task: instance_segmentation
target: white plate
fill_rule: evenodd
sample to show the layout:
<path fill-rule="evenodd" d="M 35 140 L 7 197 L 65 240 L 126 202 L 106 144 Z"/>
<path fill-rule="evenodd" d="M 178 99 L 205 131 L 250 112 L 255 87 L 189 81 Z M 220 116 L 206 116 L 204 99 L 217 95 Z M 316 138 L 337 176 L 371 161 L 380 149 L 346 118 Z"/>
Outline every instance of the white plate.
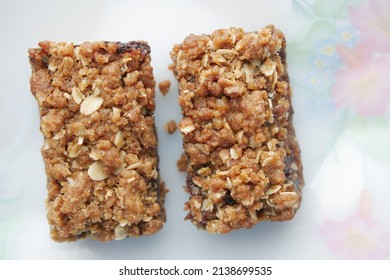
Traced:
<path fill-rule="evenodd" d="M 365 21 L 359 21 L 359 10 L 346 10 L 349 1 L 283 1 L 198 1 L 61 1 L 1 1 L 0 8 L 1 68 L 0 77 L 0 258 L 11 259 L 297 259 L 390 258 L 390 205 L 387 200 L 390 195 L 390 121 L 388 104 L 390 88 L 386 81 L 375 79 L 381 67 L 390 66 L 386 59 L 378 61 L 378 52 L 387 53 L 376 40 L 370 46 L 365 40 L 371 31 Z M 36 47 L 40 40 L 66 41 L 78 43 L 97 40 L 113 40 L 117 41 L 146 40 L 152 47 L 152 63 L 157 83 L 168 78 L 173 84 L 167 97 L 156 91 L 156 121 L 160 145 L 159 149 L 161 175 L 170 190 L 166 202 L 168 220 L 162 231 L 153 236 L 107 243 L 101 243 L 90 240 L 59 244 L 51 241 L 45 215 L 46 181 L 40 150 L 42 139 L 40 132 L 37 105 L 29 90 L 30 67 L 28 63 L 27 48 Z M 253 32 L 271 22 L 285 33 L 288 41 L 288 56 L 290 75 L 294 91 L 295 125 L 302 152 L 306 183 L 301 208 L 293 221 L 282 223 L 262 223 L 249 230 L 240 230 L 227 235 L 214 236 L 196 229 L 189 221 L 185 221 L 184 203 L 188 197 L 183 188 L 185 176 L 177 171 L 176 162 L 182 152 L 180 134 L 168 135 L 162 126 L 170 119 L 180 120 L 180 109 L 177 103 L 177 83 L 167 68 L 170 62 L 169 53 L 174 43 L 180 43 L 190 33 L 209 33 L 216 29 L 234 26 Z M 344 60 L 349 54 L 356 55 L 359 47 L 377 55 L 369 62 L 364 58 L 360 69 L 372 69 L 365 65 L 373 62 L 372 71 L 361 78 L 356 67 L 346 64 Z M 378 1 L 383 10 L 390 10 L 386 1 L 369 0 L 373 3 L 359 3 L 363 15 L 373 14 L 380 19 L 380 10 L 373 5 Z M 369 84 L 368 99 L 358 107 L 354 101 L 364 97 L 352 95 L 344 85 L 357 85 L 356 91 Z M 335 48 L 336 43 L 352 47 L 344 50 L 343 60 L 338 54 L 343 51 Z M 381 104 L 385 104 L 385 111 L 381 111 Z M 354 38 L 360 31 L 360 40 Z M 380 88 L 387 94 L 379 94 Z"/>

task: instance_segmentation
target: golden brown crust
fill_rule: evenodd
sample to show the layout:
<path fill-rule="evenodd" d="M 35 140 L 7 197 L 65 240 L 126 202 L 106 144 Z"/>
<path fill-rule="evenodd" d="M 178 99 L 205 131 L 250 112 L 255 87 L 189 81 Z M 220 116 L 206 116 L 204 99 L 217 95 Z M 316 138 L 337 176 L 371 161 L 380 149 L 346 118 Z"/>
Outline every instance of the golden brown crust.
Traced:
<path fill-rule="evenodd" d="M 46 41 L 39 43 L 40 48 L 29 49 L 29 57 L 32 68 L 31 91 L 38 103 L 41 119 L 41 130 L 44 136 L 42 152 L 48 179 L 47 186 L 48 190 L 47 207 L 52 239 L 59 241 L 69 241 L 87 237 L 103 241 L 118 240 L 126 237 L 153 234 L 161 229 L 165 221 L 164 199 L 166 190 L 159 178 L 158 167 L 157 142 L 154 124 L 154 89 L 155 83 L 150 62 L 150 49 L 146 42 L 119 43 L 115 42 L 86 42 L 78 46 L 70 44 Z"/>
<path fill-rule="evenodd" d="M 185 207 L 189 212 L 187 218 L 200 228 L 206 229 L 212 233 L 226 233 L 239 228 L 249 228 L 263 220 L 281 221 L 291 219 L 300 205 L 303 182 L 300 152 L 292 124 L 291 90 L 288 79 L 285 50 L 285 39 L 282 33 L 271 25 L 256 32 L 246 33 L 240 28 L 220 29 L 209 35 L 189 35 L 182 44 L 174 46 L 171 55 L 174 63 L 170 66 L 179 82 L 179 101 L 184 117 L 178 125 L 183 137 L 183 147 L 188 161 L 186 189 L 191 196 Z"/>

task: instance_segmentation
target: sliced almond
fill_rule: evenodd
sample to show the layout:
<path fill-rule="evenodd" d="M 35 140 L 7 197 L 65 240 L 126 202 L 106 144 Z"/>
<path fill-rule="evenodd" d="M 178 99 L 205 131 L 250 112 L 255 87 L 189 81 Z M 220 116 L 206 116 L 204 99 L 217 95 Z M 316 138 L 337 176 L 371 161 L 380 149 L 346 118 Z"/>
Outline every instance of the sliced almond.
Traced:
<path fill-rule="evenodd" d="M 124 143 L 123 139 L 124 141 L 124 139 L 122 131 L 118 131 L 118 132 L 114 140 L 114 144 L 119 148 L 123 147 Z"/>
<path fill-rule="evenodd" d="M 74 87 L 72 88 L 72 92 L 71 94 L 73 98 L 74 101 L 78 104 L 80 104 L 83 100 L 86 97 L 80 92 L 82 91 L 78 88 Z"/>
<path fill-rule="evenodd" d="M 93 113 L 99 109 L 103 103 L 104 99 L 102 97 L 94 96 L 87 96 L 81 104 L 80 108 L 80 112 L 84 115 L 89 115 Z"/>
<path fill-rule="evenodd" d="M 91 179 L 95 181 L 100 181 L 105 179 L 109 177 L 109 173 L 108 175 L 104 170 L 103 166 L 99 161 L 95 162 L 90 166 L 88 170 L 88 174 Z"/>

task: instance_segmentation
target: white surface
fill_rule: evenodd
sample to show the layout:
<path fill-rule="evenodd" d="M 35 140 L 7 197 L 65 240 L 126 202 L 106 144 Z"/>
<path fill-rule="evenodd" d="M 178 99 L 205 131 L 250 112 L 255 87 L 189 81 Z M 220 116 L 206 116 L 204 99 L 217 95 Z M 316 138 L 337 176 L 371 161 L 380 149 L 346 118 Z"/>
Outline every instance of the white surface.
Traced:
<path fill-rule="evenodd" d="M 291 2 L 282 0 L 276 1 L 214 1 L 118 1 L 89 0 L 85 1 L 28 1 L 15 0 L 0 2 L 0 37 L 2 41 L 0 55 L 0 98 L 0 258 L 15 259 L 255 259 L 330 258 L 334 257 L 319 233 L 321 221 L 327 216 L 343 217 L 349 211 L 344 207 L 357 207 L 356 199 L 363 188 L 364 181 L 358 174 L 362 167 L 360 147 L 348 142 L 349 133 L 340 134 L 334 148 L 323 152 L 324 138 L 316 146 L 307 138 L 312 132 L 320 137 L 331 126 L 320 116 L 305 114 L 306 106 L 311 106 L 300 99 L 300 91 L 295 91 L 296 114 L 295 123 L 303 154 L 306 182 L 302 207 L 293 221 L 284 223 L 262 223 L 250 230 L 235 231 L 228 235 L 215 236 L 196 229 L 189 221 L 185 221 L 184 202 L 189 198 L 182 188 L 185 183 L 185 175 L 177 171 L 176 162 L 182 152 L 180 134 L 168 135 L 162 126 L 170 119 L 180 120 L 180 109 L 177 103 L 177 84 L 171 72 L 167 68 L 170 61 L 169 53 L 174 43 L 181 43 L 188 34 L 209 33 L 216 29 L 237 26 L 251 32 L 271 23 L 286 32 L 292 29 L 295 21 L 291 13 Z M 166 199 L 167 221 L 162 231 L 153 236 L 107 243 L 86 240 L 70 243 L 54 243 L 49 236 L 49 228 L 46 221 L 44 201 L 46 197 L 45 176 L 40 150 L 42 139 L 40 132 L 37 105 L 29 90 L 30 67 L 28 63 L 27 48 L 36 47 L 40 40 L 62 41 L 80 43 L 85 41 L 104 40 L 124 41 L 147 40 L 152 48 L 152 62 L 156 81 L 171 80 L 172 84 L 170 93 L 164 97 L 156 89 L 156 124 L 160 144 L 159 148 L 161 176 L 170 190 Z M 354 177 L 352 196 L 349 189 L 340 189 L 334 178 L 344 177 L 344 184 L 350 184 L 350 177 Z M 336 151 L 343 151 L 337 159 L 342 169 L 349 165 L 350 171 L 342 172 L 333 164 Z M 385 168 L 383 164 L 366 158 L 373 168 Z M 378 179 L 382 185 L 389 178 L 388 173 Z M 328 200 L 336 196 L 334 203 Z M 294 80 L 294 73 L 289 74 Z M 319 161 L 317 155 L 323 156 Z M 390 230 L 388 221 L 386 227 Z"/>

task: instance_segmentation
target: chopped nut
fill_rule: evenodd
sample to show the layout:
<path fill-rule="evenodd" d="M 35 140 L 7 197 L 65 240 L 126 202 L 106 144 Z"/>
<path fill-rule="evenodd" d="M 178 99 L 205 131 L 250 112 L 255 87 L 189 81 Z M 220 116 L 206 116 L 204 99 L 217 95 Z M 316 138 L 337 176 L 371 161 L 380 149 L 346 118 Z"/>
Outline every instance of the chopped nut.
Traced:
<path fill-rule="evenodd" d="M 86 97 L 82 102 L 80 108 L 80 112 L 84 115 L 89 115 L 93 113 L 99 109 L 103 103 L 104 99 L 102 97 L 92 96 L 93 95 Z"/>
<path fill-rule="evenodd" d="M 109 177 L 109 173 L 108 175 L 104 170 L 103 166 L 100 162 L 96 161 L 90 166 L 88 170 L 88 174 L 91 179 L 95 181 L 100 181 L 105 179 Z"/>

